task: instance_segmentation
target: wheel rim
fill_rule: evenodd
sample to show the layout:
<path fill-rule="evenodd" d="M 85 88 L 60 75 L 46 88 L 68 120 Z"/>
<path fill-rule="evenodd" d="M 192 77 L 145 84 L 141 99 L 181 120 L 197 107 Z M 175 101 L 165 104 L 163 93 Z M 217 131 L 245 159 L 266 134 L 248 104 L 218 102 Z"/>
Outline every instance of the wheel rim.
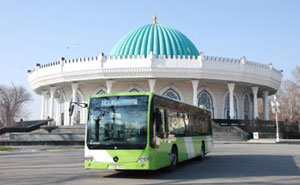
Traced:
<path fill-rule="evenodd" d="M 202 147 L 201 152 L 201 158 L 204 159 L 205 154 L 204 153 L 204 149 Z"/>
<path fill-rule="evenodd" d="M 177 160 L 176 154 L 172 152 L 171 155 L 171 164 L 172 166 L 176 166 Z"/>

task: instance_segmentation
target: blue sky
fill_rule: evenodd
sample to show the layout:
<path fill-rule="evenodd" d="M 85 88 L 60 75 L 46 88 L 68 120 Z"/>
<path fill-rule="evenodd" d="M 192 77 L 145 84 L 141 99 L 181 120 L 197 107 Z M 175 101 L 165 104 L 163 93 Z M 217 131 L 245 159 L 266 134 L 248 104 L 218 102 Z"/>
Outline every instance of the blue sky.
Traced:
<path fill-rule="evenodd" d="M 134 0 L 120 1 L 112 0 L 108 1 L 72 0 L 31 1 L 27 0 L 0 0 L 0 61 L 1 67 L 0 84 L 8 84 L 12 82 L 18 85 L 22 85 L 31 90 L 27 81 L 27 69 L 33 69 L 36 63 L 42 64 L 56 61 L 61 57 L 71 58 L 96 56 L 101 52 L 108 54 L 118 40 L 129 31 L 139 26 L 151 23 L 154 9 L 156 10 L 159 23 L 178 29 L 192 40 L 196 47 L 207 55 L 237 58 L 244 56 L 250 60 L 267 64 L 272 62 L 276 69 L 283 69 L 285 79 L 291 77 L 291 71 L 296 65 L 300 65 L 300 1 L 294 0 L 248 0 L 190 1 L 186 0 L 178 1 L 171 0 L 151 1 Z M 30 105 L 31 118 L 39 118 L 40 104 L 40 96 L 34 95 L 34 100 Z"/>

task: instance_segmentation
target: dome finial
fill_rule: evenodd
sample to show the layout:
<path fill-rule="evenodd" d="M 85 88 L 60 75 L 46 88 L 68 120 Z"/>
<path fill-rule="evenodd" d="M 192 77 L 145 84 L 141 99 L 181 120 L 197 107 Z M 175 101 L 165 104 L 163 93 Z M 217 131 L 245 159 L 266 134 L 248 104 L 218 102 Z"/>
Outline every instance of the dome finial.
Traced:
<path fill-rule="evenodd" d="M 153 24 L 157 24 L 157 22 L 156 11 L 154 10 L 153 20 Z"/>

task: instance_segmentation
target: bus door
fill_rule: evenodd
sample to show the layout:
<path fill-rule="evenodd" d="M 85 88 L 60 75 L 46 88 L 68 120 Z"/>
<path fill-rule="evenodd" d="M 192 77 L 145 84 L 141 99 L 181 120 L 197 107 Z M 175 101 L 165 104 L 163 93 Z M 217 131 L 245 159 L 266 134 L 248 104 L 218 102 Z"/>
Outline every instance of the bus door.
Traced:
<path fill-rule="evenodd" d="M 161 164 L 168 162 L 170 157 L 169 156 L 171 145 L 171 143 L 168 137 L 168 129 L 167 116 L 167 112 L 165 109 L 159 108 L 155 108 L 154 131 L 155 129 L 154 135 L 155 133 L 155 150 L 159 159 L 161 162 Z"/>

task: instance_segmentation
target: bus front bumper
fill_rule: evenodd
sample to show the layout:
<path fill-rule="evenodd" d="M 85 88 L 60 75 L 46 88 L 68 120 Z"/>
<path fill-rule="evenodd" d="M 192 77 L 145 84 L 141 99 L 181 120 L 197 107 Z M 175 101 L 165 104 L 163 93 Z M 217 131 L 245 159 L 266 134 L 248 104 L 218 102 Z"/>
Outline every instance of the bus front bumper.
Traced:
<path fill-rule="evenodd" d="M 101 162 L 89 161 L 85 161 L 85 168 L 88 169 L 97 169 L 114 170 L 151 170 L 149 162 L 142 162 L 124 163 L 113 163 Z"/>

